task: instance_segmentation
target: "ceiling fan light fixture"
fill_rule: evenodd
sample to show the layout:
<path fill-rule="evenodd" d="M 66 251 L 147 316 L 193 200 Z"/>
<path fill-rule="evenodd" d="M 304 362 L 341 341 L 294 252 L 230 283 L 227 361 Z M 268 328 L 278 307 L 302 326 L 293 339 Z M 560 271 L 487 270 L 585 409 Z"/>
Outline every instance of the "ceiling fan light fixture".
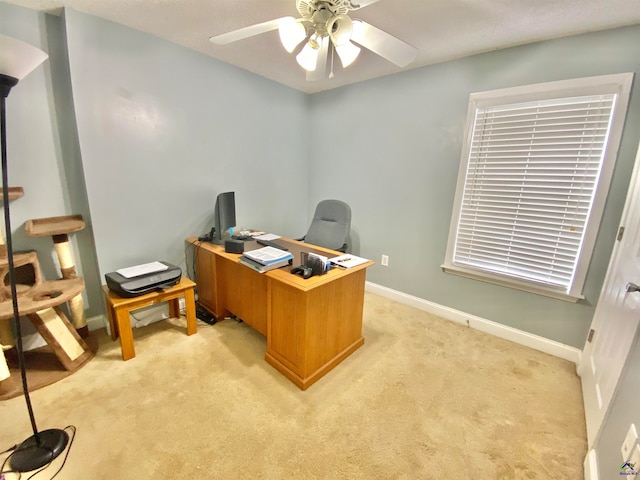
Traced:
<path fill-rule="evenodd" d="M 295 48 L 306 38 L 306 29 L 303 24 L 292 17 L 285 17 L 280 19 L 278 28 L 281 42 L 283 46 L 288 53 L 292 53 Z"/>
<path fill-rule="evenodd" d="M 335 46 L 347 44 L 351 38 L 353 27 L 353 20 L 347 15 L 342 14 L 333 16 L 327 23 L 327 31 L 332 41 Z"/>
<path fill-rule="evenodd" d="M 314 48 L 308 41 L 307 43 L 296 57 L 298 64 L 307 71 L 315 71 L 317 64 L 318 57 L 319 53 L 319 48 Z"/>
<path fill-rule="evenodd" d="M 352 21 L 352 38 L 355 39 L 360 36 L 361 38 L 364 34 L 364 32 L 365 28 L 361 20 L 356 19 Z"/>
<path fill-rule="evenodd" d="M 346 68 L 352 64 L 356 59 L 359 55 L 361 48 L 360 48 L 351 42 L 349 41 L 342 45 L 336 45 L 335 48 L 338 55 L 342 64 L 343 68 Z"/>
<path fill-rule="evenodd" d="M 360 19 L 351 18 L 351 13 L 380 0 L 287 0 L 295 2 L 300 18 L 287 16 L 248 26 L 229 32 L 210 37 L 210 41 L 216 45 L 224 45 L 278 29 L 281 43 L 287 52 L 295 56 L 298 64 L 306 71 L 306 80 L 317 81 L 326 77 L 328 54 L 331 54 L 331 70 L 328 77 L 333 79 L 333 57 L 337 54 L 344 69 L 350 66 L 359 56 L 361 49 L 365 49 L 402 68 L 414 61 L 418 53 L 418 49 L 389 33 Z"/>

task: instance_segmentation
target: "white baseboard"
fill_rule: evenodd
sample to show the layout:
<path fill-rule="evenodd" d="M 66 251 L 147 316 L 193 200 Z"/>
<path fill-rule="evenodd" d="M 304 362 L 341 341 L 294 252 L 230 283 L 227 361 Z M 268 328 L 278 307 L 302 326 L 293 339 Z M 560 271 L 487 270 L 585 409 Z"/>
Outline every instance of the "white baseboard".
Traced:
<path fill-rule="evenodd" d="M 92 317 L 87 318 L 87 324 L 89 331 L 93 331 L 97 330 L 101 328 L 108 328 L 108 320 L 104 314 L 100 314 Z"/>
<path fill-rule="evenodd" d="M 598 476 L 597 457 L 595 449 L 591 449 L 587 454 L 584 461 L 584 480 L 598 480 Z"/>
<path fill-rule="evenodd" d="M 364 287 L 367 291 L 416 308 L 451 321 L 476 329 L 513 342 L 572 362 L 578 365 L 580 361 L 582 352 L 577 348 L 520 330 L 489 320 L 444 306 L 367 281 Z"/>

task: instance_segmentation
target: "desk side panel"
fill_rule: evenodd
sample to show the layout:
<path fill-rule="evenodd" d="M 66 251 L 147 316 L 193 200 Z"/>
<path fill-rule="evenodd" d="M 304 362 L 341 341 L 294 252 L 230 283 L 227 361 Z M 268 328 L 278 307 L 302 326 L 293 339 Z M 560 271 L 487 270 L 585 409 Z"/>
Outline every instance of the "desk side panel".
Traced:
<path fill-rule="evenodd" d="M 307 377 L 322 368 L 354 344 L 362 339 L 362 323 L 364 296 L 365 269 L 331 282 L 322 288 L 311 290 L 308 302 L 310 307 L 307 311 L 306 334 L 306 359 Z"/>
<path fill-rule="evenodd" d="M 201 246 L 195 245 L 196 265 L 196 279 L 198 294 L 198 303 L 209 311 L 217 318 L 223 313 L 218 310 L 218 298 L 216 271 L 216 255 Z"/>
<path fill-rule="evenodd" d="M 305 292 L 287 285 L 274 281 L 271 286 L 272 295 L 269 316 L 267 354 L 296 375 L 305 388 L 327 373 L 363 343 L 362 328 L 365 270 L 361 270 L 334 280 L 317 288 Z"/>
<path fill-rule="evenodd" d="M 278 361 L 300 378 L 305 376 L 304 360 L 305 342 L 305 320 L 304 315 L 306 311 L 305 296 L 298 289 L 276 281 L 271 281 L 270 287 L 271 295 L 270 309 L 268 317 L 267 351 L 271 353 Z"/>

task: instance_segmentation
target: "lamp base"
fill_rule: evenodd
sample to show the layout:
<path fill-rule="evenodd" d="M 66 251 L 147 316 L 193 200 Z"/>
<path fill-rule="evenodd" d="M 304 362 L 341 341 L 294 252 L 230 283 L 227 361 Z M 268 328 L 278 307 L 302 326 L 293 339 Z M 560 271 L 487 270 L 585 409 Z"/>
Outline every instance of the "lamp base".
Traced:
<path fill-rule="evenodd" d="M 47 465 L 60 455 L 64 450 L 68 442 L 69 438 L 68 434 L 63 430 L 57 429 L 49 429 L 32 436 L 22 442 L 11 456 L 10 463 L 12 470 L 20 472 L 26 472 L 35 470 Z"/>

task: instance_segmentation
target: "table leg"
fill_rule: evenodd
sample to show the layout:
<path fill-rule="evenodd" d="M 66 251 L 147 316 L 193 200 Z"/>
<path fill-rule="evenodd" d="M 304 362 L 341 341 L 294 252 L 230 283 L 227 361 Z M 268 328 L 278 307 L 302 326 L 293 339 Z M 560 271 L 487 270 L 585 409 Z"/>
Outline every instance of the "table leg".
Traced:
<path fill-rule="evenodd" d="M 196 317 L 195 306 L 195 297 L 193 288 L 190 288 L 185 291 L 185 306 L 186 310 L 187 330 L 187 334 L 190 335 L 197 333 Z"/>
<path fill-rule="evenodd" d="M 168 301 L 169 305 L 169 316 L 172 318 L 180 318 L 179 298 L 175 298 Z"/>
<path fill-rule="evenodd" d="M 135 352 L 134 347 L 132 330 L 130 320 L 130 314 L 128 309 L 120 308 L 122 309 L 116 309 L 116 317 L 119 334 L 123 360 L 128 360 L 135 357 Z"/>
<path fill-rule="evenodd" d="M 114 317 L 114 313 L 113 308 L 108 302 L 107 305 L 107 312 L 110 330 L 111 339 L 115 341 L 118 337 L 119 335 L 118 331 L 118 327 Z"/>

